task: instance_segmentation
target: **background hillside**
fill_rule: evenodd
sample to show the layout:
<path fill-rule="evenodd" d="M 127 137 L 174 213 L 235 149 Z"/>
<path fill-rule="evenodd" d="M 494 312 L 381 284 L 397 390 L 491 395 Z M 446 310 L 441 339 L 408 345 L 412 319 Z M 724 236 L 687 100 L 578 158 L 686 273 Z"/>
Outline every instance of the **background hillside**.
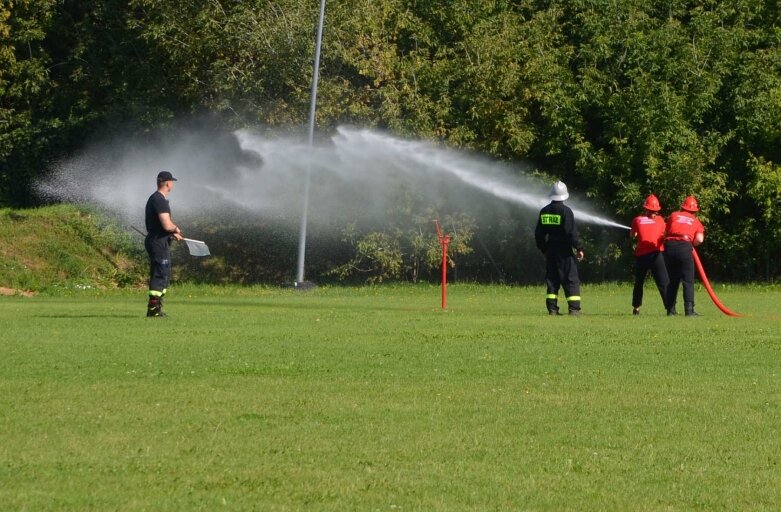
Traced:
<path fill-rule="evenodd" d="M 79 288 L 107 288 L 142 285 L 146 276 L 146 264 L 142 244 L 101 215 L 66 205 L 21 210 L 0 209 L 0 287 L 20 292 L 27 291 L 41 292 Z"/>

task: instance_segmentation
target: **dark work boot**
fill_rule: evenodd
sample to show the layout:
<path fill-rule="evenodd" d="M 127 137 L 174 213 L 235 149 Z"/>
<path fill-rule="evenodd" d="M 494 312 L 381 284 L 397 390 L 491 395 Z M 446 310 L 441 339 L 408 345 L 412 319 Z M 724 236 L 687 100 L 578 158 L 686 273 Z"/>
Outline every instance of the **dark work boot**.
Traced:
<path fill-rule="evenodd" d="M 162 303 L 159 297 L 150 297 L 147 308 L 147 317 L 163 317 L 167 316 L 162 310 Z"/>
<path fill-rule="evenodd" d="M 699 314 L 694 311 L 694 303 L 692 302 L 686 302 L 685 305 L 685 316 L 689 317 L 690 316 L 699 316 Z"/>

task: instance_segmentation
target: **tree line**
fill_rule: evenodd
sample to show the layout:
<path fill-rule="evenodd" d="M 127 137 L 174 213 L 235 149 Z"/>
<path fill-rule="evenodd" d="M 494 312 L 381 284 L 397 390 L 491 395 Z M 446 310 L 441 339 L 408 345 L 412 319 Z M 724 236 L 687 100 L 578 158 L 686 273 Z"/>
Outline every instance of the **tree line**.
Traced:
<path fill-rule="evenodd" d="M 538 175 L 562 179 L 615 215 L 632 218 L 647 194 L 655 193 L 670 210 L 690 194 L 697 195 L 708 238 L 702 249 L 718 276 L 741 280 L 775 279 L 781 270 L 781 216 L 775 214 L 781 193 L 781 4 L 771 0 L 449 0 L 342 0 L 327 3 L 317 116 L 320 134 L 342 123 L 383 128 L 400 135 L 420 137 L 486 153 L 499 160 L 532 162 Z M 227 128 L 255 125 L 296 128 L 307 120 L 318 3 L 311 0 L 198 0 L 184 3 L 155 0 L 6 0 L 0 4 L 0 202 L 24 207 L 36 203 L 30 186 L 58 158 L 78 150 L 93 133 L 122 129 L 141 134 L 185 116 L 211 112 Z M 499 230 L 480 239 L 496 252 L 512 234 Z M 382 243 L 383 234 L 368 233 L 355 244 Z"/>

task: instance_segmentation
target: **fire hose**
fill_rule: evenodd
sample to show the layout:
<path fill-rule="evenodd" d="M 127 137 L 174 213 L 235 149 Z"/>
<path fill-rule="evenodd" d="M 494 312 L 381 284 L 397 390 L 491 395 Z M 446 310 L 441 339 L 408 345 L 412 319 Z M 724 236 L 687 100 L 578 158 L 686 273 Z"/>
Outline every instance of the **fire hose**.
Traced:
<path fill-rule="evenodd" d="M 710 297 L 718 309 L 719 309 L 728 316 L 736 317 L 743 316 L 732 311 L 722 304 L 716 295 L 711 286 L 701 262 L 696 249 L 692 248 L 692 254 L 699 276 Z"/>

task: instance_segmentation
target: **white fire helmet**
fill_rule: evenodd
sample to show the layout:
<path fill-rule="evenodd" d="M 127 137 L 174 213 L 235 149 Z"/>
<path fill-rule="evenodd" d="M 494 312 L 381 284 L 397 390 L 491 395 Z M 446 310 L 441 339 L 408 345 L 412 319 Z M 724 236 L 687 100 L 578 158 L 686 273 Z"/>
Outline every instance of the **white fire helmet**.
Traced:
<path fill-rule="evenodd" d="M 549 194 L 549 198 L 554 201 L 562 201 L 566 200 L 569 196 L 568 190 L 566 184 L 561 181 L 556 181 L 553 185 Z"/>

